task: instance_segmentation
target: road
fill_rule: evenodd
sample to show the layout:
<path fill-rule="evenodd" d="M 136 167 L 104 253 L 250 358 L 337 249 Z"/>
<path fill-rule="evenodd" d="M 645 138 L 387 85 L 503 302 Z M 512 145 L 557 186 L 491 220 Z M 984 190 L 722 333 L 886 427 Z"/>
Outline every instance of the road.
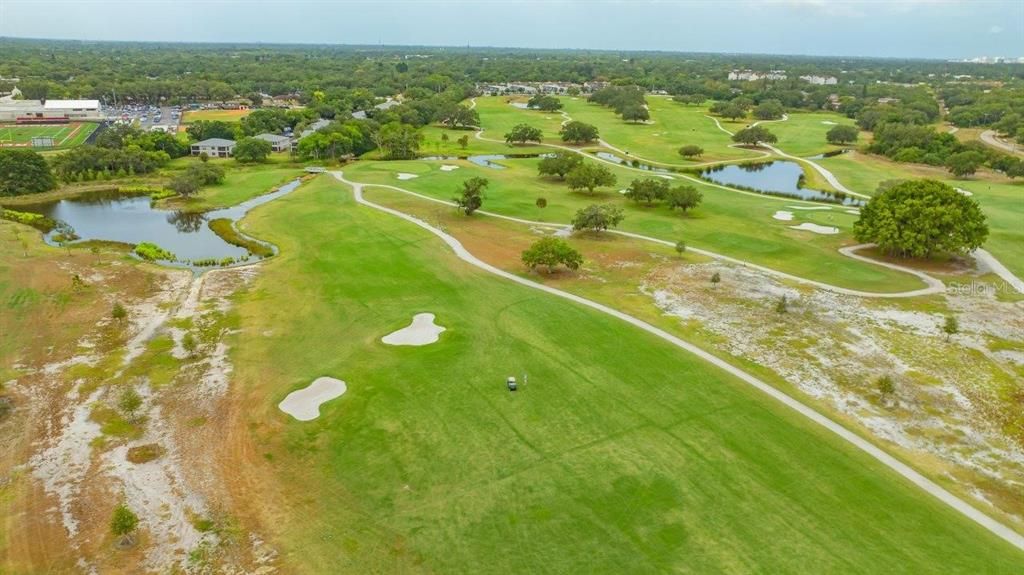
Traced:
<path fill-rule="evenodd" d="M 980 135 L 980 139 L 986 144 L 1003 150 L 1012 153 L 1018 153 L 1018 148 L 1015 144 L 1006 142 L 998 138 L 996 132 L 993 130 L 985 130 Z"/>
<path fill-rule="evenodd" d="M 409 214 L 368 201 L 363 196 L 362 191 L 365 184 L 346 180 L 342 172 L 331 172 L 336 179 L 352 188 L 357 203 L 395 216 L 410 222 L 436 235 L 450 247 L 460 259 L 478 268 L 521 285 L 569 300 L 612 316 L 654 335 L 674 345 L 727 372 L 832 432 L 877 460 L 928 493 L 1019 549 L 1024 550 L 1024 537 L 1005 525 L 974 507 L 868 441 L 855 434 L 833 420 L 769 384 L 698 347 L 644 321 L 589 299 L 523 278 L 495 267 L 475 257 L 454 237 Z"/>

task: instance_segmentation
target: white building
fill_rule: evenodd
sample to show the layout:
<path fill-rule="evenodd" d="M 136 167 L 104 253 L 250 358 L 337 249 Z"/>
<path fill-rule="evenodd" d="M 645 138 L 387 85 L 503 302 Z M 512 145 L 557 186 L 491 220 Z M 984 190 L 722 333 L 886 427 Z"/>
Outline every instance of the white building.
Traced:
<path fill-rule="evenodd" d="M 764 79 L 771 80 L 785 80 L 787 77 L 784 70 L 772 70 L 768 72 L 758 72 L 750 70 L 733 70 L 728 75 L 728 79 L 734 81 L 755 81 Z"/>
<path fill-rule="evenodd" d="M 272 151 L 277 152 L 290 151 L 292 146 L 291 139 L 285 136 L 267 133 L 256 135 L 255 138 L 270 142 Z"/>
<path fill-rule="evenodd" d="M 68 119 L 75 120 L 102 120 L 101 107 L 98 100 L 46 100 L 43 106 L 44 110 L 48 112 L 64 114 Z"/>
<path fill-rule="evenodd" d="M 837 77 L 828 76 L 810 75 L 799 76 L 801 77 L 799 78 L 813 85 L 834 85 L 838 83 Z"/>
<path fill-rule="evenodd" d="M 229 157 L 232 155 L 236 142 L 233 140 L 218 138 L 210 138 L 191 145 L 191 155 L 196 156 L 205 153 L 210 157 Z"/>

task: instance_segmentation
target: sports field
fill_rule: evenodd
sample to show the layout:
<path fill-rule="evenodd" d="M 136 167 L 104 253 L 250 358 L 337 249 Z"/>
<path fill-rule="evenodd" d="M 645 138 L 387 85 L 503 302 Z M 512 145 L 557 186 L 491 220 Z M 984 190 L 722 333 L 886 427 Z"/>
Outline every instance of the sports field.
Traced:
<path fill-rule="evenodd" d="M 281 247 L 281 256 L 267 263 L 248 292 L 238 297 L 240 330 L 233 333 L 237 429 L 247 429 L 229 452 L 245 461 L 248 471 L 238 477 L 239 501 L 264 518 L 285 559 L 299 572 L 649 573 L 682 572 L 847 572 L 1017 572 L 1022 555 L 873 461 L 737 381 L 657 339 L 596 312 L 485 274 L 457 259 L 439 239 L 409 223 L 355 204 L 349 189 L 324 175 L 291 195 L 250 215 L 242 228 Z M 289 392 L 324 374 L 346 380 L 347 395 L 322 407 L 320 419 L 302 424 L 288 419 L 275 406 Z M 432 312 L 447 330 L 436 344 L 420 348 L 391 348 L 378 340 L 422 312 Z M 520 393 L 508 394 L 504 377 L 525 372 L 530 380 Z"/>
<path fill-rule="evenodd" d="M 50 137 L 54 139 L 54 148 L 67 148 L 76 146 L 84 142 L 97 128 L 99 124 L 88 122 L 74 122 L 74 123 L 54 125 L 28 125 L 0 124 L 0 147 L 22 147 L 31 148 L 31 140 L 35 137 Z"/>
<path fill-rule="evenodd" d="M 190 110 L 183 112 L 182 117 L 181 124 L 184 125 L 203 120 L 210 121 L 237 122 L 248 115 L 251 111 L 247 109 L 245 110 L 230 110 L 211 109 L 207 110 Z"/>

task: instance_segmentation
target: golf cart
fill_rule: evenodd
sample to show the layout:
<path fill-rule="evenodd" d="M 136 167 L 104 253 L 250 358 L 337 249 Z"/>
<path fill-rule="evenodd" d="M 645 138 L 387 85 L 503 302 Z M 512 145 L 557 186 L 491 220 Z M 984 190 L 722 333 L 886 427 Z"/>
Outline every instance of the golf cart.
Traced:
<path fill-rule="evenodd" d="M 507 379 L 507 386 L 510 392 L 511 391 L 516 391 L 517 389 L 517 385 L 516 378 L 513 376 L 509 376 Z"/>

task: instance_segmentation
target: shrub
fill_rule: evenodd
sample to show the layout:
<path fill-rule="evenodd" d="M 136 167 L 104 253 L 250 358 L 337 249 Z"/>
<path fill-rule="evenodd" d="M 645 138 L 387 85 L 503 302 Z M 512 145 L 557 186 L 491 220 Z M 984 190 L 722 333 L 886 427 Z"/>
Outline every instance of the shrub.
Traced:
<path fill-rule="evenodd" d="M 532 270 L 539 266 L 545 266 L 550 274 L 560 264 L 571 270 L 577 270 L 582 265 L 583 259 L 581 254 L 562 239 L 554 237 L 547 237 L 537 241 L 529 249 L 522 251 L 521 260 Z"/>
<path fill-rule="evenodd" d="M 252 255 L 262 258 L 271 257 L 274 253 L 273 248 L 267 245 L 252 239 L 245 237 L 236 230 L 231 220 L 224 218 L 217 218 L 208 223 L 209 228 L 216 234 L 228 243 L 245 249 Z"/>
<path fill-rule="evenodd" d="M 164 260 L 173 262 L 176 261 L 176 256 L 172 253 L 155 244 L 148 242 L 142 242 L 136 246 L 134 251 L 136 255 L 148 261 Z"/>

